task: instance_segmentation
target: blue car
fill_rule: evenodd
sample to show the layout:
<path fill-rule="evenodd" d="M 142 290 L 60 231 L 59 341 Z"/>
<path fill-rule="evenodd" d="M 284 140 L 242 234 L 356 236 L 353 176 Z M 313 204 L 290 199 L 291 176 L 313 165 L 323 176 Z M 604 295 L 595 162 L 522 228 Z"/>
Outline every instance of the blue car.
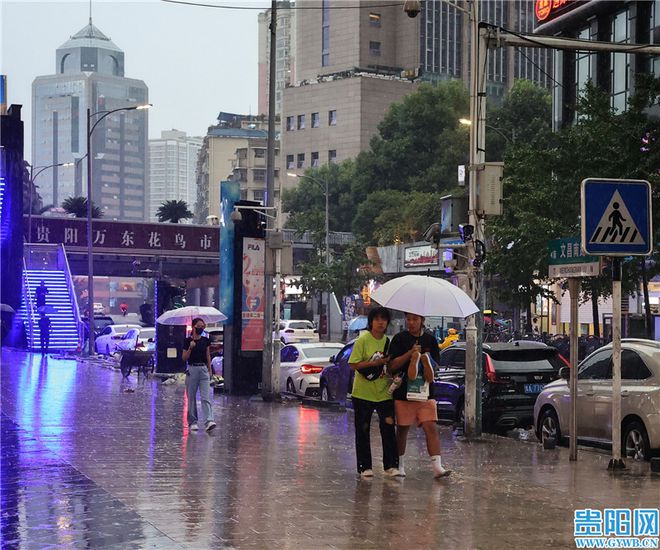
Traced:
<path fill-rule="evenodd" d="M 325 366 L 320 376 L 320 396 L 322 401 L 333 401 L 345 406 L 350 395 L 352 388 L 354 373 L 350 367 L 348 361 L 352 352 L 355 340 L 352 340 L 343 347 L 340 352 L 330 358 L 330 364 Z"/>

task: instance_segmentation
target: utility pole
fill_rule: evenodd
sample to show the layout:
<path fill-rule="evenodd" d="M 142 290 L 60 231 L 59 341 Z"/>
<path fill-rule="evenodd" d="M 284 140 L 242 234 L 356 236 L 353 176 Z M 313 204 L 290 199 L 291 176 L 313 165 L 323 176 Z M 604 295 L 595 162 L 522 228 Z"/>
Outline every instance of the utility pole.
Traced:
<path fill-rule="evenodd" d="M 267 271 L 264 275 L 264 295 L 265 299 L 264 310 L 264 327 L 262 363 L 262 396 L 265 401 L 274 401 L 280 387 L 273 385 L 274 379 L 279 379 L 279 352 L 277 352 L 277 369 L 274 364 L 274 347 L 273 340 L 274 320 L 279 322 L 279 309 L 274 311 L 273 274 L 272 266 L 267 266 Z M 274 195 L 275 187 L 274 183 L 275 143 L 275 101 L 276 55 L 277 0 L 271 0 L 270 16 L 269 91 L 267 154 L 266 195 L 266 206 L 271 209 L 274 205 Z M 270 247 L 274 225 L 274 220 L 266 215 L 266 244 Z M 279 255 L 279 250 L 275 249 L 275 254 L 270 255 L 274 263 L 278 263 L 274 256 Z M 278 282 L 277 294 L 279 298 L 279 280 Z M 275 214 L 279 218 L 279 211 Z"/>

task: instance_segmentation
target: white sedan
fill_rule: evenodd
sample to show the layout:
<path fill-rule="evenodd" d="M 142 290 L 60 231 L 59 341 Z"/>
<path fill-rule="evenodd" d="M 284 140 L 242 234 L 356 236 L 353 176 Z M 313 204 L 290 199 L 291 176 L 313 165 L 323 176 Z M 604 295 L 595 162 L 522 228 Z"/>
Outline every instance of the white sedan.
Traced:
<path fill-rule="evenodd" d="M 99 336 L 95 340 L 95 347 L 97 353 L 110 355 L 118 350 L 118 345 L 124 335 L 131 329 L 140 329 L 139 325 L 126 325 L 110 325 L 106 326 Z"/>
<path fill-rule="evenodd" d="M 124 334 L 116 345 L 118 351 L 155 351 L 155 328 L 151 327 L 146 328 L 133 328 Z"/>
<path fill-rule="evenodd" d="M 340 343 L 297 343 L 286 345 L 280 351 L 280 369 L 281 391 L 309 397 L 319 397 L 320 387 L 320 374 L 324 367 L 330 363 L 330 357 L 336 355 L 344 346 Z"/>
<path fill-rule="evenodd" d="M 286 320 L 279 323 L 279 332 L 275 335 L 281 340 L 283 344 L 289 344 L 298 342 L 302 343 L 307 342 L 319 342 L 319 335 L 312 322 L 305 320 Z"/>

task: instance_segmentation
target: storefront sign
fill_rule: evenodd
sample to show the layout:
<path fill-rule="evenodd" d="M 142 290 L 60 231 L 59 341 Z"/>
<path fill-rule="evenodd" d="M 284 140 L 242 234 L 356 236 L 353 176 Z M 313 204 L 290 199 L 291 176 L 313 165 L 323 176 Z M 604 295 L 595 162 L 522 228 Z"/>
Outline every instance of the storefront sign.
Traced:
<path fill-rule="evenodd" d="M 575 0 L 536 0 L 535 7 L 535 14 L 538 23 L 544 22 L 555 17 L 568 9 L 572 8 L 576 4 Z"/>
<path fill-rule="evenodd" d="M 435 266 L 439 265 L 439 257 L 438 250 L 430 246 L 432 245 L 424 245 L 420 246 L 408 247 L 404 249 L 404 268 Z"/>

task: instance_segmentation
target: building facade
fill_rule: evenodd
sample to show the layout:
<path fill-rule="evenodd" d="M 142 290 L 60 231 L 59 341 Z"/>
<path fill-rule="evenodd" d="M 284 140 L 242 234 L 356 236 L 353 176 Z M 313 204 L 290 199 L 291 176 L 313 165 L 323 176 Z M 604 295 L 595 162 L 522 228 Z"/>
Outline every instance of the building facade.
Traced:
<path fill-rule="evenodd" d="M 193 210 L 197 197 L 196 168 L 199 154 L 203 141 L 202 137 L 190 137 L 184 132 L 175 130 L 161 132 L 161 138 L 149 140 L 150 207 L 149 211 L 150 221 L 157 221 L 156 213 L 163 202 L 170 200 L 181 200 L 186 202 L 189 208 Z"/>
<path fill-rule="evenodd" d="M 197 181 L 197 200 L 195 204 L 195 219 L 200 223 L 206 223 L 208 216 L 220 216 L 220 185 L 222 181 L 233 178 L 236 161 L 236 150 L 247 148 L 252 140 L 266 140 L 268 132 L 267 117 L 261 116 L 244 115 L 222 112 L 218 116 L 218 124 L 209 128 L 207 134 L 204 138 L 197 163 L 196 177 Z M 276 156 L 276 165 L 278 160 Z"/>
<path fill-rule="evenodd" d="M 267 151 L 267 140 L 260 138 L 248 138 L 247 146 L 236 149 L 232 179 L 240 182 L 241 199 L 265 203 L 266 187 Z M 274 184 L 276 198 L 279 194 L 280 171 L 276 168 L 274 175 Z M 279 155 L 279 145 L 276 141 L 276 160 Z"/>
<path fill-rule="evenodd" d="M 282 96 L 284 88 L 295 81 L 295 55 L 296 33 L 295 21 L 296 17 L 295 2 L 278 2 L 277 20 L 276 55 L 275 110 L 277 115 L 281 114 Z M 269 71 L 271 9 L 258 14 L 258 112 L 263 115 L 268 113 Z"/>
<path fill-rule="evenodd" d="M 545 8 L 537 10 L 537 33 L 598 41 L 645 44 L 660 44 L 660 0 L 632 1 L 615 0 L 606 2 L 590 0 L 580 2 L 566 1 L 556 8 L 539 3 Z M 574 119 L 576 101 L 589 81 L 610 94 L 611 106 L 618 111 L 624 110 L 635 87 L 635 75 L 642 74 L 660 75 L 660 56 L 652 57 L 648 55 L 602 52 L 555 51 L 555 84 L 553 88 L 553 121 L 556 127 L 571 123 Z"/>
<path fill-rule="evenodd" d="M 148 89 L 143 81 L 124 77 L 124 53 L 89 20 L 89 24 L 56 50 L 56 71 L 54 75 L 40 76 L 34 80 L 32 88 L 32 160 L 35 167 L 75 161 L 75 168 L 65 167 L 44 171 L 37 181 L 44 204 L 58 206 L 68 197 L 87 195 L 85 162 L 87 130 L 87 109 L 91 109 L 93 125 L 104 111 L 148 103 Z M 111 219 L 143 221 L 148 217 L 147 149 L 148 127 L 147 110 L 120 111 L 104 118 L 91 135 L 92 167 L 92 201 L 103 210 L 104 217 Z"/>

